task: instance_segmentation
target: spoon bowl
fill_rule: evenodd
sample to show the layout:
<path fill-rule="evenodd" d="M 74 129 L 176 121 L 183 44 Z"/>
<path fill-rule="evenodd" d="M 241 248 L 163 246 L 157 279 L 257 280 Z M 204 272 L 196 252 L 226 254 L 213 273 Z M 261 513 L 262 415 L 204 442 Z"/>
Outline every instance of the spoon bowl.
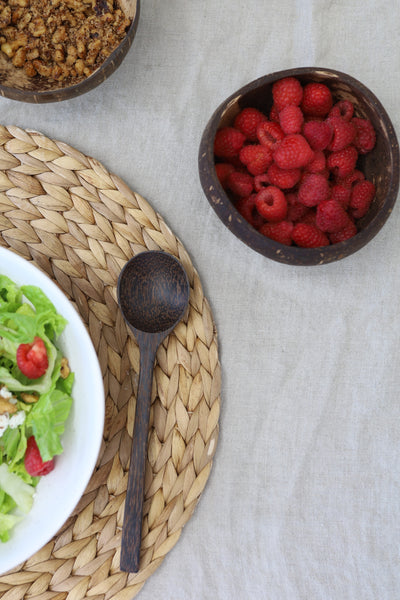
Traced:
<path fill-rule="evenodd" d="M 162 251 L 147 251 L 139 254 L 128 261 L 120 273 L 117 288 L 118 302 L 124 318 L 135 337 L 140 349 L 140 370 L 136 403 L 135 419 L 122 534 L 120 566 L 122 571 L 135 572 L 139 571 L 145 470 L 153 372 L 156 353 L 159 345 L 183 317 L 188 305 L 190 288 L 186 272 L 178 260 L 173 256 Z"/>

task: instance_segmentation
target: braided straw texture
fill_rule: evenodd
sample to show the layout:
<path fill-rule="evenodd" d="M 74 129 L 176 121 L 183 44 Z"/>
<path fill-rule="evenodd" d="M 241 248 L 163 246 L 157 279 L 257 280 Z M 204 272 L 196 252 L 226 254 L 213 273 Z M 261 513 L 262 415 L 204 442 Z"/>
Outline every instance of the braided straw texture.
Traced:
<path fill-rule="evenodd" d="M 29 560 L 0 577 L 0 599 L 5 600 L 132 600 L 179 539 L 183 527 L 190 518 L 208 479 L 218 439 L 221 382 L 216 330 L 209 304 L 204 296 L 200 280 L 185 249 L 163 220 L 146 201 L 98 162 L 64 143 L 52 140 L 37 132 L 0 126 L 0 244 L 33 261 L 57 283 L 76 306 L 86 324 L 99 358 L 105 385 L 106 413 L 103 443 L 95 471 L 76 509 L 55 537 Z M 117 305 L 116 284 L 120 270 L 129 258 L 143 250 L 161 249 L 177 257 L 186 269 L 191 287 L 189 313 L 159 348 L 154 372 L 142 535 L 141 563 L 139 573 L 129 574 L 119 571 L 121 530 L 133 427 L 139 363 L 138 346 L 126 327 Z"/>

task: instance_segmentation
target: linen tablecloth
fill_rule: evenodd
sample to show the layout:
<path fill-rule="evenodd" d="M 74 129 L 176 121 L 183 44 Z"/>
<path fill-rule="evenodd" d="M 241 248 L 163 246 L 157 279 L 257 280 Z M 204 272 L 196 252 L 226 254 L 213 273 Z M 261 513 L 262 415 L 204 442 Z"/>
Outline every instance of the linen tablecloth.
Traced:
<path fill-rule="evenodd" d="M 31 105 L 0 98 L 0 123 L 39 131 L 54 139 L 61 140 L 96 158 L 143 196 L 159 211 L 186 247 L 200 275 L 215 318 L 222 371 L 221 431 L 211 476 L 195 512 L 176 545 L 139 594 L 140 600 L 246 600 L 400 600 L 400 418 L 398 352 L 400 324 L 400 204 L 373 242 L 350 257 L 327 266 L 291 268 L 254 253 L 223 226 L 205 198 L 198 179 L 197 156 L 201 135 L 209 117 L 222 100 L 248 81 L 277 70 L 300 66 L 321 66 L 346 72 L 367 85 L 378 96 L 399 132 L 400 60 L 398 37 L 400 7 L 397 1 L 229 0 L 197 2 L 193 0 L 143 0 L 137 37 L 121 67 L 103 85 L 76 99 L 53 104 Z"/>

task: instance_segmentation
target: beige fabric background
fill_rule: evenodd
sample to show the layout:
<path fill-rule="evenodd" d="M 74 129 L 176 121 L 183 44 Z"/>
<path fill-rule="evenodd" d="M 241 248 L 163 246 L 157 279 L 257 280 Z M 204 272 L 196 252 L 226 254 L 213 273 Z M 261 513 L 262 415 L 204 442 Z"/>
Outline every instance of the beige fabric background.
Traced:
<path fill-rule="evenodd" d="M 367 85 L 380 99 L 400 133 L 400 69 L 399 36 L 400 8 L 397 0 L 302 0 L 207 0 L 142 0 L 141 18 L 135 43 L 118 71 L 100 87 L 82 97 L 62 103 L 36 106 L 0 98 L 0 123 L 39 130 L 50 137 L 65 141 L 99 160 L 157 208 L 190 253 L 211 304 L 219 334 L 223 381 L 220 439 L 210 479 L 199 504 L 175 548 L 139 594 L 140 600 L 393 600 L 400 599 L 400 418 L 398 352 L 400 321 L 400 204 L 378 236 L 356 255 L 329 266 L 298 268 L 278 264 L 250 251 L 221 224 L 202 193 L 197 170 L 197 152 L 203 128 L 217 105 L 238 87 L 268 72 L 298 66 L 329 67 L 349 73 Z"/>

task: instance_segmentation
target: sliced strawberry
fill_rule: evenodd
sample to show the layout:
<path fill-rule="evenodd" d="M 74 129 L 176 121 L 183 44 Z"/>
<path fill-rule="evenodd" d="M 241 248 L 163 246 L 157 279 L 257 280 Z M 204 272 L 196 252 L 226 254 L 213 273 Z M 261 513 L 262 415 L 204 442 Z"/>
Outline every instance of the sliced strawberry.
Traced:
<path fill-rule="evenodd" d="M 30 436 L 27 441 L 27 447 L 24 462 L 26 470 L 30 476 L 42 476 L 47 474 L 54 469 L 54 459 L 48 460 L 50 461 L 43 462 L 41 455 L 34 436 Z"/>
<path fill-rule="evenodd" d="M 46 347 L 43 340 L 39 337 L 35 337 L 32 343 L 20 344 L 17 349 L 16 358 L 18 367 L 23 374 L 30 379 L 36 379 L 42 376 L 46 371 L 48 367 L 48 359 Z"/>

